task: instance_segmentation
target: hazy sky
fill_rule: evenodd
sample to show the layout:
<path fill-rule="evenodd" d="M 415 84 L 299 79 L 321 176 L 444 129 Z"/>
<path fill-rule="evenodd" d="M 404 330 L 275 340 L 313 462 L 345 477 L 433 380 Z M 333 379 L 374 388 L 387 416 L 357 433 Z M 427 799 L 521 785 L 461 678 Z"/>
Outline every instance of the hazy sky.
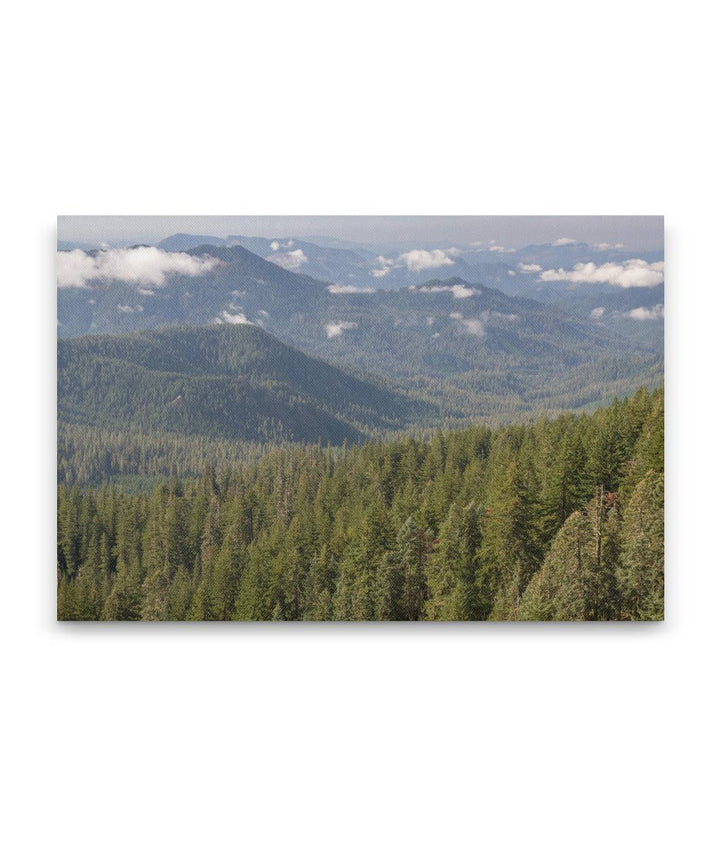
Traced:
<path fill-rule="evenodd" d="M 594 243 L 623 243 L 627 249 L 661 249 L 663 245 L 663 217 L 657 216 L 334 216 L 62 216 L 58 217 L 58 240 L 94 243 L 124 241 L 152 243 L 177 232 L 225 237 L 230 234 L 249 236 L 282 237 L 328 236 L 339 239 L 364 243 L 413 243 L 428 246 L 434 242 L 468 244 L 474 241 L 493 242 L 515 248 L 534 243 L 545 243 L 565 238 Z"/>

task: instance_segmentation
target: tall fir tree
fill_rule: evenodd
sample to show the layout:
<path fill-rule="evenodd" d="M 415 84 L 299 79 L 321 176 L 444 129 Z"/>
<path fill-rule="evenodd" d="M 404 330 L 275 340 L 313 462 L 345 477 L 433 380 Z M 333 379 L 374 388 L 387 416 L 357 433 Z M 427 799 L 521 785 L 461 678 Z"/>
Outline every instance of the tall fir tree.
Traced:
<path fill-rule="evenodd" d="M 623 525 L 620 569 L 618 574 L 622 599 L 622 617 L 631 620 L 662 620 L 664 616 L 664 479 L 662 474 L 650 472 L 636 487 L 627 505 Z"/>
<path fill-rule="evenodd" d="M 440 530 L 438 542 L 429 562 L 428 575 L 429 596 L 425 608 L 425 617 L 430 620 L 447 620 L 451 621 L 476 620 L 481 617 L 481 607 L 477 581 L 479 576 L 480 554 L 482 535 L 480 520 L 482 512 L 473 502 L 463 509 L 452 503 L 447 517 Z"/>

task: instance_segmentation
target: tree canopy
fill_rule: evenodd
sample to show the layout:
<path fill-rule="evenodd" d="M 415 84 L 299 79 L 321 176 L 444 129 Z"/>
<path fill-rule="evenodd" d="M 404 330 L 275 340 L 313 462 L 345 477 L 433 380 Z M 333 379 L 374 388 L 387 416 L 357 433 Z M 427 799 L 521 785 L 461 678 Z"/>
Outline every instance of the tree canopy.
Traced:
<path fill-rule="evenodd" d="M 256 449 L 238 460 L 229 454 L 222 467 L 201 464 L 207 449 L 198 443 L 191 470 L 160 474 L 153 489 L 129 492 L 110 482 L 88 487 L 64 479 L 58 489 L 58 618 L 66 620 L 653 620 L 663 618 L 663 390 L 642 390 L 590 415 L 568 415 L 490 430 L 483 426 L 434 433 L 426 439 L 410 436 L 336 449 L 318 444 Z M 65 473 L 79 471 L 69 450 Z"/>

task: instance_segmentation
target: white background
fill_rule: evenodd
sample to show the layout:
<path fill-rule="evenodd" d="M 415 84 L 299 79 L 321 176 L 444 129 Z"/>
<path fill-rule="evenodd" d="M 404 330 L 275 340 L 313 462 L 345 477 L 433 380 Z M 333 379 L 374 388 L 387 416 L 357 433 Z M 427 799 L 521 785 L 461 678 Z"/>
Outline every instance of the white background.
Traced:
<path fill-rule="evenodd" d="M 712 852 L 717 845 L 717 646 L 718 598 L 717 504 L 718 154 L 715 28 L 706 2 L 399 3 L 146 3 L 109 4 L 82 2 L 15 4 L 5 12 L 2 57 L 5 127 L 2 137 L 3 360 L 2 601 L 2 843 L 9 854 L 306 853 L 678 854 Z M 54 217 L 58 213 L 107 214 L 397 213 L 540 214 L 665 213 L 667 234 L 668 550 L 667 621 L 661 626 L 201 626 L 173 627 L 57 626 L 54 621 Z"/>

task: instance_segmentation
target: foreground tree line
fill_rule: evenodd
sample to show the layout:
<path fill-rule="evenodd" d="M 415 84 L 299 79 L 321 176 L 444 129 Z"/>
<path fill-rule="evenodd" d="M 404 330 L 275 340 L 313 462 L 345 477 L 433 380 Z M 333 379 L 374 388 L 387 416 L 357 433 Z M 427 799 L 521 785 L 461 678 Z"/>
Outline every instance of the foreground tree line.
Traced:
<path fill-rule="evenodd" d="M 338 452 L 316 446 L 271 450 L 255 463 L 219 473 L 210 467 L 202 478 L 164 481 L 151 494 L 125 495 L 110 484 L 98 490 L 60 485 L 58 499 L 58 618 L 68 620 L 653 620 L 663 618 L 663 392 L 640 390 L 631 398 L 589 415 L 568 415 L 493 431 L 484 427 L 435 434 L 427 441 L 410 438 L 346 448 Z"/>

